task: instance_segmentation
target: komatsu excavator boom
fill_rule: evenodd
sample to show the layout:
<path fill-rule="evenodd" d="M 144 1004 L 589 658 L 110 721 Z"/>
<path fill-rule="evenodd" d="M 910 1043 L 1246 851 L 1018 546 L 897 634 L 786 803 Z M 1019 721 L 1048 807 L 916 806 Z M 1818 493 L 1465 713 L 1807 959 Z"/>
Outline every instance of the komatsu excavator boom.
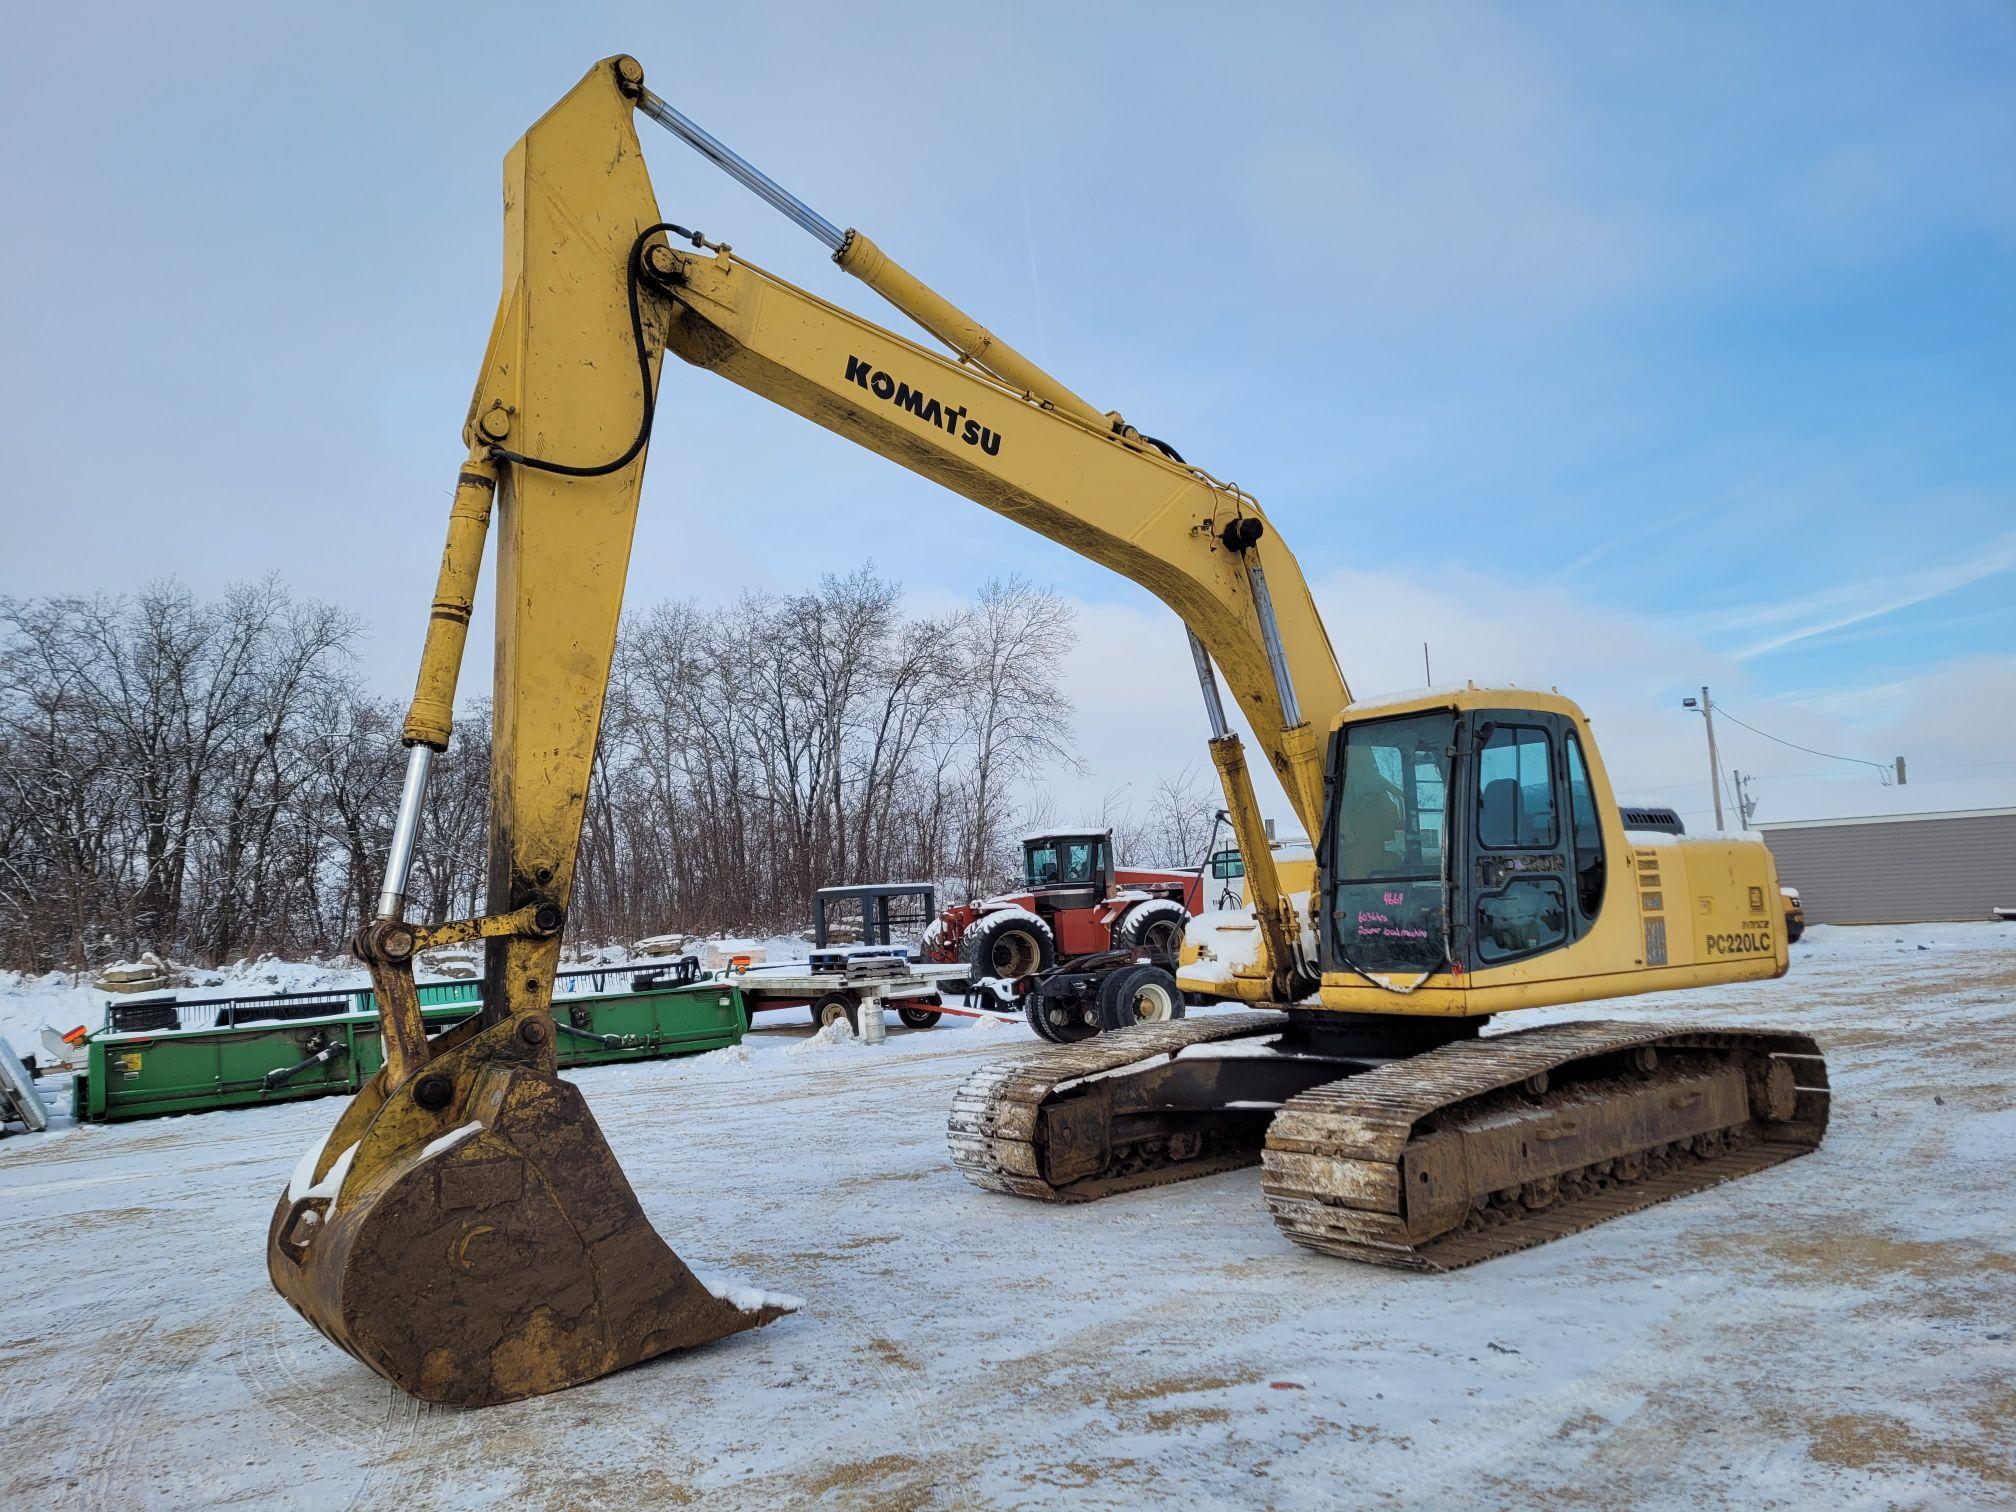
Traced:
<path fill-rule="evenodd" d="M 417 1396 L 477 1405 L 551 1390 L 777 1317 L 782 1301 L 704 1286 L 651 1229 L 578 1092 L 555 1075 L 549 1006 L 649 440 L 668 408 L 661 354 L 724 377 L 1136 581 L 1172 608 L 1188 628 L 1228 807 L 1246 861 L 1257 948 L 1221 966 L 1226 991 L 1270 1009 L 1139 1028 L 990 1065 L 958 1093 L 949 1130 L 952 1160 L 980 1187 L 1066 1202 L 1261 1161 L 1269 1207 L 1298 1243 L 1385 1264 L 1444 1269 L 1531 1243 L 1812 1149 L 1827 1119 L 1824 1065 L 1805 1035 L 1592 1022 L 1480 1036 L 1497 1012 L 1783 973 L 1775 873 L 1762 846 L 1627 833 L 1584 715 L 1562 696 L 1473 686 L 1354 705 L 1297 562 L 1252 497 L 1080 397 L 902 269 L 868 239 L 822 219 L 650 91 L 633 58 L 599 63 L 506 157 L 504 290 L 478 381 L 406 739 L 409 760 L 383 896 L 356 943 L 374 978 L 387 1063 L 299 1168 L 272 1216 L 268 1267 L 278 1289 L 326 1335 Z M 489 911 L 481 919 L 417 926 L 403 907 L 432 755 L 445 748 L 479 563 L 493 524 L 498 557 Z M 824 243 L 839 262 L 950 350 L 949 357 L 832 305 L 658 214 L 635 133 L 637 113 L 665 125 Z M 1316 885 L 1302 905 L 1283 892 L 1214 662 L 1317 851 Z M 431 1041 L 422 1029 L 412 959 L 428 945 L 479 938 L 487 949 L 482 1013 Z"/>

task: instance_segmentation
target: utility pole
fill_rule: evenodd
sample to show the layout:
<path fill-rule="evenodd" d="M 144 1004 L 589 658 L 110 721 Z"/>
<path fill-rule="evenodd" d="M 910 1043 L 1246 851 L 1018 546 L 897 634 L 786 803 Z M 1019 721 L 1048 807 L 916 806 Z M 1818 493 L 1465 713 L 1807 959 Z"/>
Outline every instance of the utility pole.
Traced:
<path fill-rule="evenodd" d="M 1900 786 L 1907 785 L 1906 761 L 1904 756 L 1900 755 L 1895 758 L 1894 771 L 1896 785 Z"/>
<path fill-rule="evenodd" d="M 1732 771 L 1732 777 L 1735 787 L 1740 824 L 1746 832 L 1750 827 L 1750 820 L 1756 809 L 1756 801 L 1749 794 L 1748 783 L 1754 779 L 1754 774 L 1747 776 L 1739 771 Z"/>
<path fill-rule="evenodd" d="M 1429 645 L 1424 639 L 1423 646 L 1424 674 L 1424 686 L 1432 686 L 1433 683 L 1429 652 Z"/>
<path fill-rule="evenodd" d="M 1711 773 L 1711 793 L 1713 798 L 1717 832 L 1723 832 L 1726 828 L 1722 801 L 1720 769 L 1712 720 L 1712 704 L 1708 687 L 1703 685 L 1699 701 L 1691 697 L 1683 699 L 1683 707 L 1698 708 L 1705 718 Z"/>

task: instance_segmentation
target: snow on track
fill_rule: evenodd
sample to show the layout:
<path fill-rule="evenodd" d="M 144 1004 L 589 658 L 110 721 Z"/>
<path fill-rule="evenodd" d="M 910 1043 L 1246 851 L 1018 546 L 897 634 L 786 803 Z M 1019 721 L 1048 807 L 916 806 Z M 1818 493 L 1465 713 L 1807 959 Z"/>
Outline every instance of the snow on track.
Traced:
<path fill-rule="evenodd" d="M 473 1505 L 939 1506 L 1340 1505 L 2010 1505 L 2016 1483 L 2016 929 L 1985 925 L 1811 931 L 1784 982 L 1526 1016 L 1780 1023 L 1819 1034 L 1835 1071 L 1834 1132 L 1816 1155 L 1535 1250 L 1442 1278 L 1360 1268 L 1297 1250 L 1275 1233 L 1250 1170 L 1073 1208 L 1031 1204 L 971 1189 L 948 1166 L 942 1128 L 952 1088 L 977 1065 L 1031 1040 L 1022 1026 L 892 1031 L 887 1044 L 785 1054 L 811 1038 L 802 1026 L 753 1034 L 744 1054 L 590 1069 L 576 1076 L 654 1222 L 695 1269 L 806 1300 L 795 1317 L 551 1397 L 468 1414 L 418 1405 L 322 1340 L 269 1289 L 263 1269 L 264 1226 L 302 1147 L 328 1130 L 335 1100 L 0 1140 L 0 1506 L 29 1508 L 244 1503 L 405 1509 Z"/>

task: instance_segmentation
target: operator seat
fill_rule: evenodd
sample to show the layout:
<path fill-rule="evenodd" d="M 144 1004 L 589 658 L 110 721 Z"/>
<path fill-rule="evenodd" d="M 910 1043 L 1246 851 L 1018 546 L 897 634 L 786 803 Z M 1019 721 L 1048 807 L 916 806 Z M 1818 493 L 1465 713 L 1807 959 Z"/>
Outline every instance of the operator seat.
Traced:
<path fill-rule="evenodd" d="M 1479 836 L 1486 845 L 1508 846 L 1528 843 L 1524 828 L 1520 785 L 1515 778 L 1499 778 L 1486 783 L 1481 794 Z"/>

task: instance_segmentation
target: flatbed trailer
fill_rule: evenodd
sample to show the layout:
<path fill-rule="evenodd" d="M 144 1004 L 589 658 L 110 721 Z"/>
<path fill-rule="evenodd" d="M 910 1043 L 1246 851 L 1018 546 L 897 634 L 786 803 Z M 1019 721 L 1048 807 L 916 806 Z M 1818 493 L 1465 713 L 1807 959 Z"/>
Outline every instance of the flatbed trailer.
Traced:
<path fill-rule="evenodd" d="M 814 1025 L 821 1028 L 843 1016 L 859 1033 L 862 1013 L 894 1008 L 905 1026 L 929 1029 L 944 1015 L 979 1017 L 984 1011 L 945 1005 L 946 983 L 965 978 L 964 966 L 914 961 L 899 947 L 815 950 L 807 961 L 754 967 L 728 977 L 740 990 L 749 1013 L 786 1008 L 808 1008 Z"/>
<path fill-rule="evenodd" d="M 266 997 L 110 1005 L 107 1028 L 94 1033 L 85 1045 L 86 1065 L 72 1083 L 72 1114 L 80 1122 L 105 1122 L 249 1106 L 358 1091 L 383 1064 L 379 1022 L 369 988 L 328 993 L 279 994 Z M 699 1053 L 738 1044 L 749 1023 L 743 995 L 731 980 L 664 980 L 682 974 L 659 965 L 564 973 L 552 1004 L 558 1064 L 567 1068 Z M 430 1034 L 442 1032 L 480 1009 L 480 982 L 423 984 L 422 1014 Z M 109 1027 L 143 1018 L 151 1007 L 161 1018 L 162 1027 Z M 204 1022 L 181 1028 L 181 1011 Z"/>

